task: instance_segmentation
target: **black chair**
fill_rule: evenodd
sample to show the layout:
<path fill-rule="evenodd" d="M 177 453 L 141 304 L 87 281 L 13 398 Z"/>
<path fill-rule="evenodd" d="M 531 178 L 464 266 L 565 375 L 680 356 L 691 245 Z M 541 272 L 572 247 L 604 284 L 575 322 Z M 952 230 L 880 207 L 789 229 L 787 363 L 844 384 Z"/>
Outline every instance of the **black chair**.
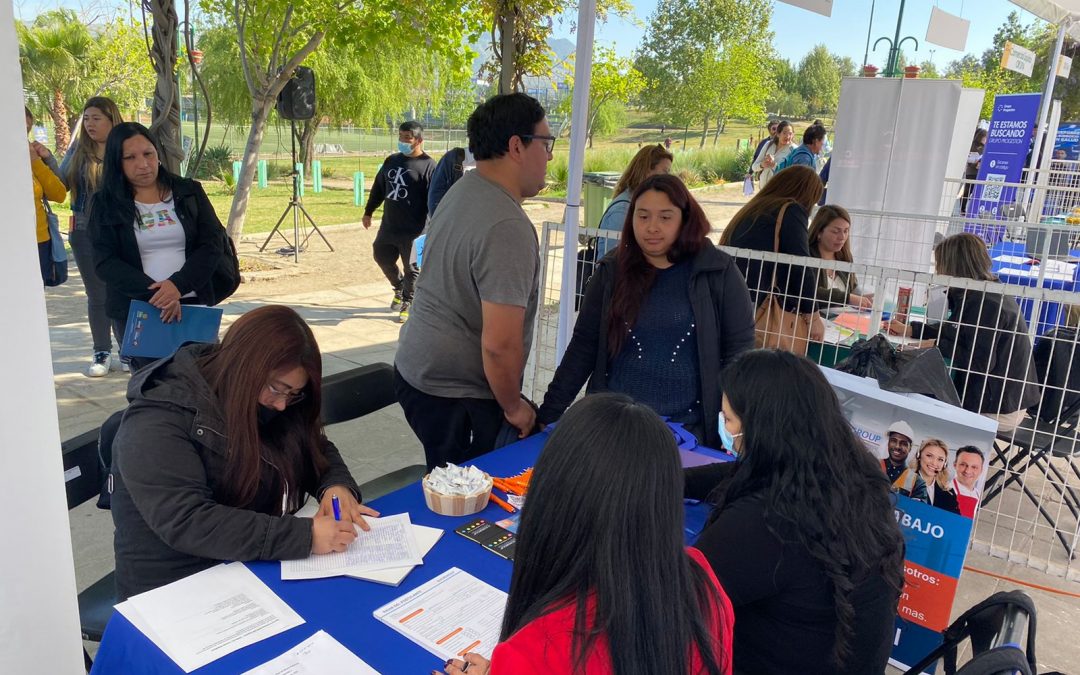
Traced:
<path fill-rule="evenodd" d="M 97 500 L 99 507 L 108 509 L 107 497 L 111 489 L 111 445 L 124 411 L 119 411 L 111 415 L 100 429 L 93 429 L 62 443 L 62 450 L 66 492 L 69 511 L 91 500 Z M 111 617 L 116 600 L 114 573 L 110 572 L 80 593 L 78 599 L 82 639 L 100 643 L 106 625 Z M 88 672 L 93 662 L 84 648 L 84 660 Z"/>
<path fill-rule="evenodd" d="M 352 369 L 322 378 L 322 417 L 324 425 L 331 425 L 359 418 L 382 409 L 397 402 L 394 386 L 394 367 L 384 363 L 376 363 Z M 360 486 L 365 503 L 418 481 L 426 471 L 425 465 L 410 465 L 369 481 Z"/>
<path fill-rule="evenodd" d="M 1037 673 L 1035 648 L 1036 628 L 1036 610 L 1033 600 L 1021 591 L 1002 591 L 994 594 L 966 611 L 943 632 L 943 642 L 907 671 L 904 675 L 919 675 L 940 659 L 945 675 L 1000 675 L 1018 673 L 1029 675 Z M 965 640 L 970 640 L 974 657 L 957 671 L 957 648 Z"/>

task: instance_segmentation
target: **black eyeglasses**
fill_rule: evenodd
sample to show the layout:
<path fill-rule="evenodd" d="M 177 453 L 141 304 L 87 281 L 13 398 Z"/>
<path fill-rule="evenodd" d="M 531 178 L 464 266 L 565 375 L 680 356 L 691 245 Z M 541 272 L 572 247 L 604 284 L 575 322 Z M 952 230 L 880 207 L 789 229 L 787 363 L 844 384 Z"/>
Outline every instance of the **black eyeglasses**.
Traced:
<path fill-rule="evenodd" d="M 306 395 L 305 391 L 301 390 L 296 392 L 279 391 L 273 384 L 267 382 L 266 386 L 271 393 L 271 397 L 277 400 L 284 400 L 287 406 L 293 405 L 305 399 Z"/>
<path fill-rule="evenodd" d="M 547 153 L 552 154 L 555 143 L 557 139 L 553 136 L 527 134 L 523 134 L 519 137 L 526 140 L 541 140 L 545 141 L 544 145 Z"/>

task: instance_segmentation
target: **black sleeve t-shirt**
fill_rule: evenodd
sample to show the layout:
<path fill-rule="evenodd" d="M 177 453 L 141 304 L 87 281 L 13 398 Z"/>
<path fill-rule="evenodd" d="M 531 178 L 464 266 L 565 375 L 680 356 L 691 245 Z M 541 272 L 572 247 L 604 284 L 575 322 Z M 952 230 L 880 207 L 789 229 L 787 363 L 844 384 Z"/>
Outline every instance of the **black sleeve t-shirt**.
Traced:
<path fill-rule="evenodd" d="M 415 236 L 422 232 L 427 218 L 427 199 L 429 187 L 436 163 L 428 154 L 424 153 L 414 157 L 396 153 L 387 158 L 374 179 L 365 214 L 369 216 L 381 205 L 385 205 L 380 231 Z"/>

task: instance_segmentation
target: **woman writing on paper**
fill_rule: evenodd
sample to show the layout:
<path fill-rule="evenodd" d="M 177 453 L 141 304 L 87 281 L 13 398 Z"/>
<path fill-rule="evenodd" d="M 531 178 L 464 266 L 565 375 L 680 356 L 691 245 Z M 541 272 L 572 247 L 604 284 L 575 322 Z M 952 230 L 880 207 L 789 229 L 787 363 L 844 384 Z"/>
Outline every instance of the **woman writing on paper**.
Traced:
<path fill-rule="evenodd" d="M 897 603 L 903 580 L 903 541 L 894 515 L 888 480 L 845 418 L 836 395 L 818 366 L 803 357 L 777 350 L 756 350 L 745 353 L 723 372 L 723 413 L 719 421 L 725 447 L 737 455 L 737 461 L 686 470 L 686 497 L 709 500 L 715 507 L 695 545 L 705 554 L 732 601 L 736 618 L 733 651 L 736 672 L 757 675 L 860 675 L 883 672 L 890 653 Z"/>
<path fill-rule="evenodd" d="M 271 305 L 255 309 L 235 321 L 219 345 L 191 344 L 143 369 L 132 378 L 128 391 L 130 403 L 113 443 L 113 476 L 112 513 L 115 525 L 116 586 L 119 599 L 150 590 L 225 561 L 301 559 L 309 555 L 343 550 L 355 537 L 353 522 L 366 529 L 363 516 L 378 514 L 360 503 L 360 492 L 336 448 L 325 438 L 320 420 L 322 363 L 319 348 L 309 327 L 291 308 Z M 310 494 L 320 502 L 320 512 L 312 519 L 292 517 Z M 343 519 L 335 522 L 331 504 L 337 495 Z"/>
<path fill-rule="evenodd" d="M 223 228 L 200 183 L 173 175 L 160 164 L 156 146 L 148 130 L 140 124 L 128 122 L 113 126 L 106 143 L 100 188 L 92 200 L 90 227 L 96 270 L 106 287 L 106 311 L 122 341 L 131 299 L 146 301 L 160 311 L 161 320 L 166 323 L 181 320 L 181 305 L 185 303 L 214 305 L 222 299 L 211 280 L 225 253 Z"/>
<path fill-rule="evenodd" d="M 827 205 L 819 208 L 809 228 L 808 239 L 811 255 L 824 260 L 833 260 L 851 263 L 853 259 L 850 244 L 851 217 L 845 208 L 835 205 Z M 872 305 L 872 294 L 859 294 L 857 281 L 854 273 L 838 270 L 819 270 L 817 276 L 817 299 L 826 306 L 838 306 L 850 305 L 860 309 L 870 309 Z"/>
<path fill-rule="evenodd" d="M 571 403 L 587 380 L 589 392 L 606 391 L 623 393 L 692 431 L 702 443 L 716 448 L 719 442 L 713 423 L 720 405 L 719 375 L 723 367 L 739 353 L 753 346 L 754 332 L 752 310 L 747 287 L 733 260 L 705 238 L 711 228 L 700 206 L 677 176 L 661 175 L 646 179 L 634 192 L 618 250 L 603 259 L 588 284 L 570 345 L 545 395 L 536 419 L 543 424 L 554 422 Z"/>
<path fill-rule="evenodd" d="M 500 639 L 489 662 L 475 653 L 446 663 L 445 673 L 460 675 L 468 662 L 468 675 L 522 675 L 546 673 L 613 673 L 727 675 L 731 673 L 732 614 L 729 601 L 699 550 L 683 546 L 682 469 L 672 434 L 654 412 L 622 395 L 597 394 L 573 405 L 553 432 L 535 466 L 519 528 L 515 558 Z"/>

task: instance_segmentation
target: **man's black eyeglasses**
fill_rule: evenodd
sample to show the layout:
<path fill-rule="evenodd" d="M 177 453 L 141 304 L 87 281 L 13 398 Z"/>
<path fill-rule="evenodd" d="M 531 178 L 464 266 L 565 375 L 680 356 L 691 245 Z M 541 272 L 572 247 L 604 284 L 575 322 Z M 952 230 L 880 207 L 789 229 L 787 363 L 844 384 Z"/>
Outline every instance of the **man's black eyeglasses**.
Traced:
<path fill-rule="evenodd" d="M 526 140 L 541 140 L 545 141 L 544 145 L 546 150 L 549 154 L 553 153 L 554 146 L 557 139 L 553 136 L 527 134 L 523 134 L 519 137 Z"/>

